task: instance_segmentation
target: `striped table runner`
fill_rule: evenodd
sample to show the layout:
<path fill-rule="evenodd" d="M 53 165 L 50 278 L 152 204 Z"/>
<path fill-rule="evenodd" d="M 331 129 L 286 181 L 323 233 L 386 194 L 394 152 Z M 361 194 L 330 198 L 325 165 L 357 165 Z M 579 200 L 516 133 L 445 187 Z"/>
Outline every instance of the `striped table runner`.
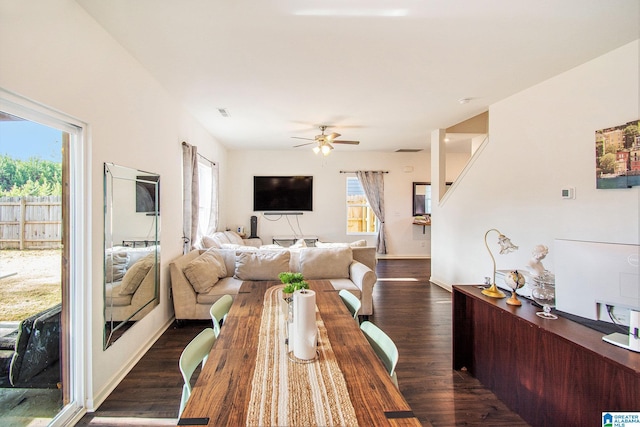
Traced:
<path fill-rule="evenodd" d="M 345 381 L 329 342 L 325 326 L 318 312 L 316 314 L 319 330 L 318 359 L 310 363 L 297 363 L 289 360 L 288 348 L 285 342 L 286 335 L 285 316 L 282 308 L 281 293 L 282 286 L 275 286 L 268 289 L 265 295 L 265 304 L 262 315 L 256 364 L 251 386 L 251 394 L 247 416 L 247 426 L 358 426 L 354 409 L 349 397 Z"/>

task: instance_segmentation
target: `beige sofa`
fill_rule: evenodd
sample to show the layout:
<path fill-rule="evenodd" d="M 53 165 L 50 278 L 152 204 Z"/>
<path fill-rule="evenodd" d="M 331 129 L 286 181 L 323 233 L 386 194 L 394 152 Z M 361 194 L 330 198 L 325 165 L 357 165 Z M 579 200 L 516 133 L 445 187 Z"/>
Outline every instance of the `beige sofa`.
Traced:
<path fill-rule="evenodd" d="M 171 288 L 176 320 L 210 319 L 209 310 L 212 304 L 225 294 L 236 295 L 243 281 L 248 280 L 270 280 L 279 281 L 277 274 L 283 271 L 302 272 L 306 280 L 328 279 L 336 290 L 346 289 L 359 298 L 362 304 L 360 314 L 365 316 L 373 314 L 372 291 L 377 279 L 375 272 L 376 257 L 374 247 L 345 247 L 330 248 L 294 248 L 266 249 L 248 248 L 195 250 L 179 257 L 170 263 Z"/>
<path fill-rule="evenodd" d="M 119 246 L 107 250 L 105 272 L 105 320 L 118 322 L 130 320 L 139 320 L 154 308 L 158 303 L 156 296 L 156 270 L 155 265 L 156 259 L 155 246 L 140 248 L 132 248 Z"/>

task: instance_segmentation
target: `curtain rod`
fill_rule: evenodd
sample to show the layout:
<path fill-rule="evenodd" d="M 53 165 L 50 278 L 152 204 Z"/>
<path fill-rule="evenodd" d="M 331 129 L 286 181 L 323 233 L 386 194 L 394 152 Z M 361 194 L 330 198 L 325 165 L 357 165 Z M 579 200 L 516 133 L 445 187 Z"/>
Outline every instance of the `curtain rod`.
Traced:
<path fill-rule="evenodd" d="M 196 154 L 203 159 L 207 161 L 213 165 L 216 165 L 216 163 L 210 160 L 198 152 Z M 189 146 L 191 145 L 184 141 L 182 143 L 183 146 Z"/>
<path fill-rule="evenodd" d="M 368 172 L 381 173 L 385 174 L 390 172 L 388 171 L 365 171 Z M 338 172 L 341 173 L 355 173 L 358 171 L 346 171 L 342 170 Z"/>

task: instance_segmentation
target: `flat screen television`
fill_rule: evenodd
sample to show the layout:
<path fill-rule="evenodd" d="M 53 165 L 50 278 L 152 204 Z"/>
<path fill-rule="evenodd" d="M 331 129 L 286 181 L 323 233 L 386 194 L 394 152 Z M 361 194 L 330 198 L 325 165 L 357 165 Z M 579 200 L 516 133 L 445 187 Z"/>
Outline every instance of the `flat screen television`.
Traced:
<path fill-rule="evenodd" d="M 313 211 L 313 176 L 254 176 L 253 211 L 272 211 L 276 212 L 291 211 Z"/>
<path fill-rule="evenodd" d="M 157 186 L 159 191 L 159 175 L 147 175 L 143 176 L 136 176 L 136 212 L 147 213 L 156 213 L 156 188 Z M 160 210 L 159 206 L 160 202 L 159 197 L 159 192 L 158 190 L 157 210 Z"/>

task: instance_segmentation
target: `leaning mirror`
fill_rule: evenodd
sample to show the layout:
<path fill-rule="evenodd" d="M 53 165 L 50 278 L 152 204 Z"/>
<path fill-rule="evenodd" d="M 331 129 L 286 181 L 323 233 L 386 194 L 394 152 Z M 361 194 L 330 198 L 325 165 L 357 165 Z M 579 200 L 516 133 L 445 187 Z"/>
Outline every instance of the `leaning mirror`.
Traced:
<path fill-rule="evenodd" d="M 159 208 L 159 195 L 160 175 L 108 163 L 104 163 L 104 296 L 104 350 L 108 347 L 131 327 L 136 321 L 141 319 L 158 304 L 160 243 Z"/>

